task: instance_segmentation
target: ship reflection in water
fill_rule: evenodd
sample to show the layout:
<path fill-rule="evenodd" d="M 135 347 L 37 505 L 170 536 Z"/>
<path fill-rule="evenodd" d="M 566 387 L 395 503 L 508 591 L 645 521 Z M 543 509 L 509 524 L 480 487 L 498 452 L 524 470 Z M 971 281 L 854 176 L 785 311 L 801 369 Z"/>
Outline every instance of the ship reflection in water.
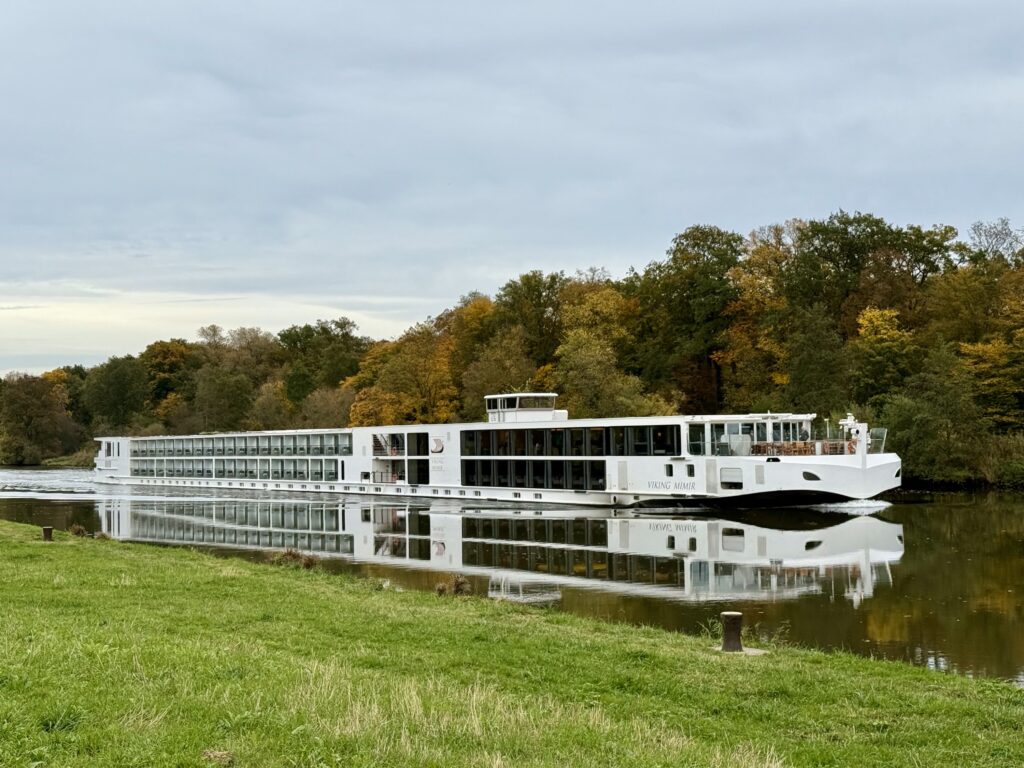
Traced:
<path fill-rule="evenodd" d="M 430 505 L 383 503 L 361 499 L 340 501 L 160 500 L 110 498 L 99 501 L 102 527 L 112 537 L 126 540 L 247 550 L 292 548 L 334 560 L 435 573 L 413 585 L 429 587 L 439 572 L 457 572 L 484 582 L 489 596 L 521 602 L 548 603 L 558 599 L 566 589 L 584 589 L 677 603 L 786 601 L 813 594 L 847 602 L 855 609 L 881 585 L 892 585 L 891 567 L 904 553 L 902 526 L 873 517 L 852 517 L 787 510 L 722 519 L 694 516 L 663 516 L 620 511 L 555 509 L 470 509 L 441 502 Z"/>

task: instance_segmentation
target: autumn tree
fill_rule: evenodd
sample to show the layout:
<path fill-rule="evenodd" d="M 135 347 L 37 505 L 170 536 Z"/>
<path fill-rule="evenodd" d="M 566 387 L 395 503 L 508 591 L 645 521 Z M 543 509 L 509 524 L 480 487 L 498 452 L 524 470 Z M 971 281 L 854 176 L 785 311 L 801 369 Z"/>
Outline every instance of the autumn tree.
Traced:
<path fill-rule="evenodd" d="M 477 359 L 481 351 L 495 333 L 497 326 L 494 317 L 494 302 L 488 297 L 478 293 L 472 293 L 461 298 L 455 307 L 442 313 L 435 323 L 451 338 L 452 348 L 451 364 L 457 378 Z"/>
<path fill-rule="evenodd" d="M 896 391 L 910 374 L 916 356 L 912 334 L 900 328 L 898 310 L 869 307 L 861 312 L 858 318 L 859 334 L 850 344 L 851 395 L 856 403 L 872 404 L 875 399 Z"/>
<path fill-rule="evenodd" d="M 725 308 L 728 324 L 721 334 L 721 348 L 712 355 L 721 368 L 724 405 L 726 410 L 738 412 L 778 410 L 782 403 L 780 392 L 789 381 L 784 334 L 780 332 L 789 316 L 789 306 L 782 282 L 783 272 L 788 261 L 793 255 L 795 237 L 801 222 L 793 221 L 786 224 L 765 227 L 752 233 L 748 240 L 745 258 L 728 272 L 728 278 L 735 288 L 735 297 Z"/>
<path fill-rule="evenodd" d="M 246 428 L 256 430 L 266 430 L 283 429 L 291 426 L 294 416 L 294 407 L 287 397 L 283 383 L 279 381 L 266 381 L 258 388 L 246 419 Z"/>
<path fill-rule="evenodd" d="M 163 400 L 173 393 L 178 395 L 177 402 L 190 399 L 194 393 L 194 374 L 203 363 L 203 355 L 198 346 L 183 339 L 169 339 L 150 343 L 139 356 L 139 360 L 146 369 L 149 389 L 148 398 L 153 408 L 157 408 Z"/>
<path fill-rule="evenodd" d="M 350 411 L 350 424 L 357 425 L 408 423 L 437 423 L 451 421 L 458 412 L 458 392 L 452 375 L 451 364 L 452 345 L 450 337 L 439 330 L 434 322 L 425 322 L 414 326 L 395 342 L 373 348 L 367 356 L 368 366 L 346 381 L 346 386 L 357 392 Z M 369 386 L 363 386 L 370 378 L 371 369 L 375 374 Z"/>
<path fill-rule="evenodd" d="M 40 377 L 19 373 L 9 373 L 0 384 L 0 464 L 21 465 L 37 465 L 44 459 L 72 451 L 79 447 L 85 438 L 84 430 L 72 420 L 67 410 L 67 397 L 60 387 L 61 376 Z"/>
<path fill-rule="evenodd" d="M 349 388 L 339 387 L 322 387 L 315 390 L 303 401 L 300 411 L 300 425 L 305 428 L 332 428 L 348 426 L 349 416 L 354 399 L 354 394 Z"/>
<path fill-rule="evenodd" d="M 1024 428 L 1024 326 L 1007 336 L 1001 334 L 993 335 L 987 341 L 960 345 L 963 362 L 977 388 L 977 400 L 986 415 L 996 427 L 1003 430 Z"/>

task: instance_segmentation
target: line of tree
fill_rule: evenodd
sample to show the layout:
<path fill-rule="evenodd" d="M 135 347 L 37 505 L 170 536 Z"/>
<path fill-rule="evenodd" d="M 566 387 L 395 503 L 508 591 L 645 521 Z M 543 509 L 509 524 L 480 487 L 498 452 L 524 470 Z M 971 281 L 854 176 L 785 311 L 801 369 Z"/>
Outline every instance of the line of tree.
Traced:
<path fill-rule="evenodd" d="M 477 420 L 483 416 L 483 395 L 512 390 L 556 391 L 575 417 L 766 411 L 815 412 L 824 419 L 851 412 L 890 429 L 890 446 L 902 454 L 908 476 L 938 482 L 1024 483 L 1024 234 L 1004 220 L 974 224 L 965 240 L 950 226 L 897 226 L 871 214 L 838 212 L 821 221 L 793 221 L 756 230 L 746 237 L 712 226 L 693 226 L 674 237 L 665 257 L 617 280 L 598 268 L 571 275 L 530 271 L 508 282 L 493 297 L 474 292 L 443 313 L 418 323 L 395 340 L 371 340 L 346 317 L 287 328 L 275 334 L 256 328 L 200 328 L 196 340 L 156 340 L 136 356 L 113 357 L 96 367 L 66 366 L 37 376 L 10 373 L 0 385 L 0 464 L 29 464 L 77 450 L 95 434 L 184 434 L 210 431 Z"/>

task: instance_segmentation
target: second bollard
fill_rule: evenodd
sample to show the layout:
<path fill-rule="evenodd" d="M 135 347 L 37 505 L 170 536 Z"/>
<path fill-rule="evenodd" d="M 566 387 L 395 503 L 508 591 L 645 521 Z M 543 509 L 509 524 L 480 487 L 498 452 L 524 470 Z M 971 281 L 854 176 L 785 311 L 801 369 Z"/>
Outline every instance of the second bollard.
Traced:
<path fill-rule="evenodd" d="M 742 620 L 742 612 L 727 611 L 720 614 L 723 631 L 723 637 L 721 650 L 724 652 L 742 652 L 743 648 L 741 640 Z"/>
<path fill-rule="evenodd" d="M 43 540 L 48 542 L 53 540 L 53 526 L 43 526 L 42 528 Z"/>

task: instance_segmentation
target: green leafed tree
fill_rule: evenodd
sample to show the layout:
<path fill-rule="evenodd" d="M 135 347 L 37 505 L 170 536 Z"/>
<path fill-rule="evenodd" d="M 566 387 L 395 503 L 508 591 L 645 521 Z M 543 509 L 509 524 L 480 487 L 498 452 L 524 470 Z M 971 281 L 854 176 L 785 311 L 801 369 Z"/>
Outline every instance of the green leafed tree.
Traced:
<path fill-rule="evenodd" d="M 307 395 L 318 386 L 334 387 L 357 372 L 360 361 L 370 345 L 369 339 L 358 335 L 355 323 L 348 318 L 342 317 L 331 320 L 319 320 L 314 324 L 295 325 L 283 330 L 278 334 L 278 338 L 289 356 L 294 369 L 304 369 L 309 373 L 313 385 L 303 396 Z"/>
<path fill-rule="evenodd" d="M 799 226 L 794 257 L 787 263 L 784 276 L 785 292 L 790 305 L 798 309 L 818 304 L 837 321 L 837 327 L 844 339 L 856 335 L 856 317 L 867 306 L 899 309 L 904 316 L 914 316 L 920 295 L 919 289 L 928 279 L 950 265 L 956 259 L 955 228 L 939 225 L 926 230 L 915 226 L 903 228 L 895 226 L 874 215 L 839 211 L 825 220 L 808 221 Z"/>
<path fill-rule="evenodd" d="M 568 279 L 560 272 L 545 274 L 540 271 L 531 271 L 507 282 L 497 294 L 494 305 L 494 321 L 498 328 L 508 328 L 518 325 L 522 327 L 528 354 L 537 366 L 552 362 L 561 332 L 561 293 Z"/>
<path fill-rule="evenodd" d="M 636 303 L 634 342 L 627 365 L 657 392 L 681 392 L 685 398 L 679 405 L 689 411 L 715 412 L 721 404 L 721 376 L 716 354 L 722 347 L 722 336 L 729 323 L 725 310 L 736 297 L 736 292 L 727 275 L 739 262 L 745 245 L 742 236 L 711 226 L 693 226 L 674 238 L 666 262 L 652 262 L 642 273 L 632 273 L 623 284 L 623 293 Z"/>
<path fill-rule="evenodd" d="M 244 374 L 233 373 L 213 365 L 208 364 L 198 371 L 196 378 L 196 391 L 194 403 L 194 409 L 201 419 L 206 430 L 231 430 L 240 428 L 250 409 L 254 394 L 252 383 Z"/>
<path fill-rule="evenodd" d="M 82 399 L 94 418 L 94 424 L 113 429 L 122 429 L 129 426 L 134 419 L 145 412 L 147 401 L 151 393 L 149 373 L 142 361 L 129 355 L 122 357 L 112 357 L 106 362 L 90 370 L 83 384 Z"/>
<path fill-rule="evenodd" d="M 884 407 L 884 419 L 890 430 L 889 447 L 901 455 L 905 471 L 909 476 L 929 481 L 962 482 L 979 476 L 991 425 L 974 399 L 976 389 L 975 382 L 949 345 L 941 345 L 929 350 L 920 371 L 909 378 L 901 392 L 888 398 Z"/>
<path fill-rule="evenodd" d="M 784 399 L 794 411 L 822 414 L 844 410 L 850 401 L 848 357 L 833 318 L 821 304 L 793 313 L 786 341 L 786 354 L 788 381 L 784 388 Z"/>
<path fill-rule="evenodd" d="M 528 352 L 525 330 L 520 326 L 513 326 L 501 331 L 484 345 L 475 361 L 470 364 L 463 374 L 462 418 L 468 422 L 485 418 L 485 395 L 514 391 L 522 391 L 527 388 L 537 369 Z"/>
<path fill-rule="evenodd" d="M 554 368 L 554 380 L 561 395 L 559 402 L 575 418 L 634 416 L 665 414 L 673 412 L 672 406 L 659 396 L 646 393 L 641 378 L 618 369 L 615 361 L 616 357 L 614 347 L 607 338 L 588 330 L 577 330 L 569 333 L 557 351 L 557 361 Z"/>
<path fill-rule="evenodd" d="M 628 325 L 635 310 L 635 302 L 626 299 L 618 289 L 605 281 L 588 281 L 565 293 L 568 300 L 563 308 L 563 335 L 552 374 L 556 388 L 561 394 L 560 403 L 576 418 L 646 415 L 671 412 L 671 407 L 663 398 L 647 393 L 642 380 L 638 376 L 625 372 L 620 365 L 623 344 L 629 337 Z"/>

